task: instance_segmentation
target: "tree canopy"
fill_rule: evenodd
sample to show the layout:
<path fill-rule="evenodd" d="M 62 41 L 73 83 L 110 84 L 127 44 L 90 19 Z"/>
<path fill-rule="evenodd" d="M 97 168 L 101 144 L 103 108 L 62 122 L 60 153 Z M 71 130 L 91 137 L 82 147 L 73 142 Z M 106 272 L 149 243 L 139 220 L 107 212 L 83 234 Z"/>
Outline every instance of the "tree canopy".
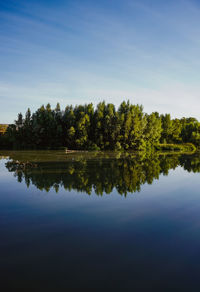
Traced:
<path fill-rule="evenodd" d="M 114 104 L 109 103 L 107 104 L 103 101 L 98 104 L 95 109 L 92 103 L 83 105 L 67 105 L 63 111 L 58 103 L 53 110 L 50 104 L 43 105 L 32 114 L 29 108 L 24 116 L 20 112 L 15 122 L 7 128 L 0 137 L 0 148 L 28 149 L 55 149 L 61 147 L 65 147 L 76 150 L 118 150 L 122 149 L 127 150 L 146 150 L 151 149 L 160 144 L 173 144 L 192 143 L 198 147 L 200 143 L 200 123 L 194 118 L 171 119 L 170 114 L 161 115 L 156 112 L 149 114 L 145 113 L 142 106 L 130 104 L 129 101 L 121 103 L 117 110 Z"/>

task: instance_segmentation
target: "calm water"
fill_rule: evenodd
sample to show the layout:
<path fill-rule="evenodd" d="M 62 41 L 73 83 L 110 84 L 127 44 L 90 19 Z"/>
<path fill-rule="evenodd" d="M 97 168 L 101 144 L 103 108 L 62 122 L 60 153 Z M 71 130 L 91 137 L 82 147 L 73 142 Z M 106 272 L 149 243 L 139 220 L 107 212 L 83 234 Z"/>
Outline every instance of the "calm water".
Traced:
<path fill-rule="evenodd" d="M 80 291 L 84 289 L 91 291 L 200 291 L 200 164 L 200 156 L 191 156 L 165 155 L 148 157 L 137 157 L 133 154 L 123 154 L 106 153 L 98 154 L 92 153 L 68 155 L 62 152 L 32 152 L 1 152 L 0 172 L 0 266 L 2 291 Z M 26 165 L 21 164 L 28 161 Z"/>

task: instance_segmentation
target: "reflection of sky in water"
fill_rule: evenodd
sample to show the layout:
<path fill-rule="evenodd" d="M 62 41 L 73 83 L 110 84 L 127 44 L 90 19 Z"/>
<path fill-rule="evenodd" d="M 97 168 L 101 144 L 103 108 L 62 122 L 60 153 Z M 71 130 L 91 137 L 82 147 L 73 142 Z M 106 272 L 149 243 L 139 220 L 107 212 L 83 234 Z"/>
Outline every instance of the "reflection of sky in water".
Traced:
<path fill-rule="evenodd" d="M 83 192 L 77 192 L 73 190 L 67 192 L 63 187 L 59 187 L 59 191 L 56 195 L 55 189 L 51 189 L 48 193 L 44 190 L 42 191 L 30 184 L 28 189 L 23 180 L 22 183 L 18 183 L 11 173 L 6 170 L 4 165 L 5 161 L 2 160 L 0 164 L 0 176 L 1 194 L 0 199 L 2 203 L 9 200 L 14 204 L 22 204 L 31 208 L 58 209 L 60 210 L 71 207 L 76 208 L 82 208 L 91 215 L 99 211 L 103 208 L 103 214 L 109 216 L 116 212 L 118 213 L 125 212 L 125 210 L 134 211 L 129 214 L 122 214 L 128 217 L 128 216 L 135 217 L 158 212 L 171 209 L 177 212 L 182 212 L 182 208 L 188 208 L 188 204 L 192 204 L 198 200 L 200 195 L 199 187 L 200 185 L 199 174 L 189 173 L 178 166 L 175 170 L 170 170 L 169 175 L 167 176 L 160 175 L 159 180 L 154 180 L 150 186 L 146 183 L 142 186 L 140 192 L 133 193 L 129 193 L 127 197 L 120 196 L 115 188 L 111 194 L 104 193 L 103 196 L 97 196 L 93 190 L 91 196 Z M 199 205 L 195 204 L 194 209 Z"/>
<path fill-rule="evenodd" d="M 197 283 L 200 258 L 199 250 L 200 242 L 200 186 L 199 173 L 189 173 L 180 167 L 170 171 L 168 176 L 160 175 L 159 180 L 154 180 L 152 185 L 144 184 L 139 193 L 128 194 L 126 198 L 118 194 L 115 189 L 110 195 L 97 196 L 94 192 L 90 196 L 85 193 L 70 192 L 60 188 L 57 194 L 53 189 L 48 192 L 38 190 L 34 185 L 27 188 L 24 182 L 18 183 L 15 177 L 4 166 L 5 160 L 0 162 L 0 184 L 1 188 L 0 203 L 0 232 L 3 239 L 0 244 L 1 256 L 1 269 L 4 265 L 3 274 L 6 283 L 9 273 L 13 278 L 13 285 L 26 285 L 26 281 L 34 280 L 37 285 L 44 286 L 45 277 L 50 282 L 46 285 L 50 290 L 56 287 L 59 282 L 61 286 L 70 289 L 75 286 L 95 287 L 96 283 L 101 287 L 106 283 L 116 288 L 124 281 L 124 290 L 134 286 L 144 289 L 148 287 L 161 287 L 164 281 L 169 281 L 169 287 L 173 287 L 182 291 L 186 288 L 196 289 Z M 31 274 L 26 270 L 28 264 L 33 268 Z M 40 277 L 41 270 L 44 277 Z M 112 279 L 116 279 L 114 285 Z"/>

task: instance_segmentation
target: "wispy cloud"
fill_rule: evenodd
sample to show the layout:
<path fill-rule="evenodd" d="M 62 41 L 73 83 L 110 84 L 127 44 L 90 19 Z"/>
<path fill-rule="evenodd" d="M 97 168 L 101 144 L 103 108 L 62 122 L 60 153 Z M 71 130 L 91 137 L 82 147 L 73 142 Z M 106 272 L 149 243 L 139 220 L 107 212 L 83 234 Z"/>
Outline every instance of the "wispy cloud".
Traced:
<path fill-rule="evenodd" d="M 94 104 L 103 99 L 114 102 L 118 105 L 124 98 L 129 98 L 133 102 L 142 103 L 146 111 L 158 110 L 162 112 L 171 112 L 174 116 L 190 115 L 199 116 L 198 107 L 200 105 L 199 92 L 200 41 L 199 37 L 200 23 L 200 9 L 197 2 L 184 0 L 152 1 L 143 0 L 139 1 L 103 1 L 96 3 L 89 1 L 61 1 L 59 5 L 55 3 L 48 5 L 43 1 L 22 1 L 20 6 L 13 2 L 9 5 L 0 6 L 0 99 L 4 106 L 2 113 L 5 122 L 13 120 L 19 111 L 24 111 L 29 105 L 36 107 L 51 100 L 53 104 L 60 100 L 61 104 L 93 102 Z M 11 113 L 9 113 L 11 100 L 15 105 Z"/>

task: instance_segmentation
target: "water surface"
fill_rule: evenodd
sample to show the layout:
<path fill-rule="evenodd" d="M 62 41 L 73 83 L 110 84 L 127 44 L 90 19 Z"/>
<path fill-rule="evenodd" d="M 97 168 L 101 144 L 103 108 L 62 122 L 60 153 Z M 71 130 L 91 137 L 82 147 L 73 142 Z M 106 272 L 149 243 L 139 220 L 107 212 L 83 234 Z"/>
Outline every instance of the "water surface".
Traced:
<path fill-rule="evenodd" d="M 2 284 L 8 291 L 79 291 L 83 289 L 96 291 L 199 291 L 200 245 L 200 156 L 174 155 L 156 155 L 148 157 L 139 156 L 132 153 L 83 153 L 67 154 L 55 151 L 22 151 L 20 152 L 1 152 L 0 169 L 0 185 L 1 189 L 0 200 L 0 264 Z"/>

